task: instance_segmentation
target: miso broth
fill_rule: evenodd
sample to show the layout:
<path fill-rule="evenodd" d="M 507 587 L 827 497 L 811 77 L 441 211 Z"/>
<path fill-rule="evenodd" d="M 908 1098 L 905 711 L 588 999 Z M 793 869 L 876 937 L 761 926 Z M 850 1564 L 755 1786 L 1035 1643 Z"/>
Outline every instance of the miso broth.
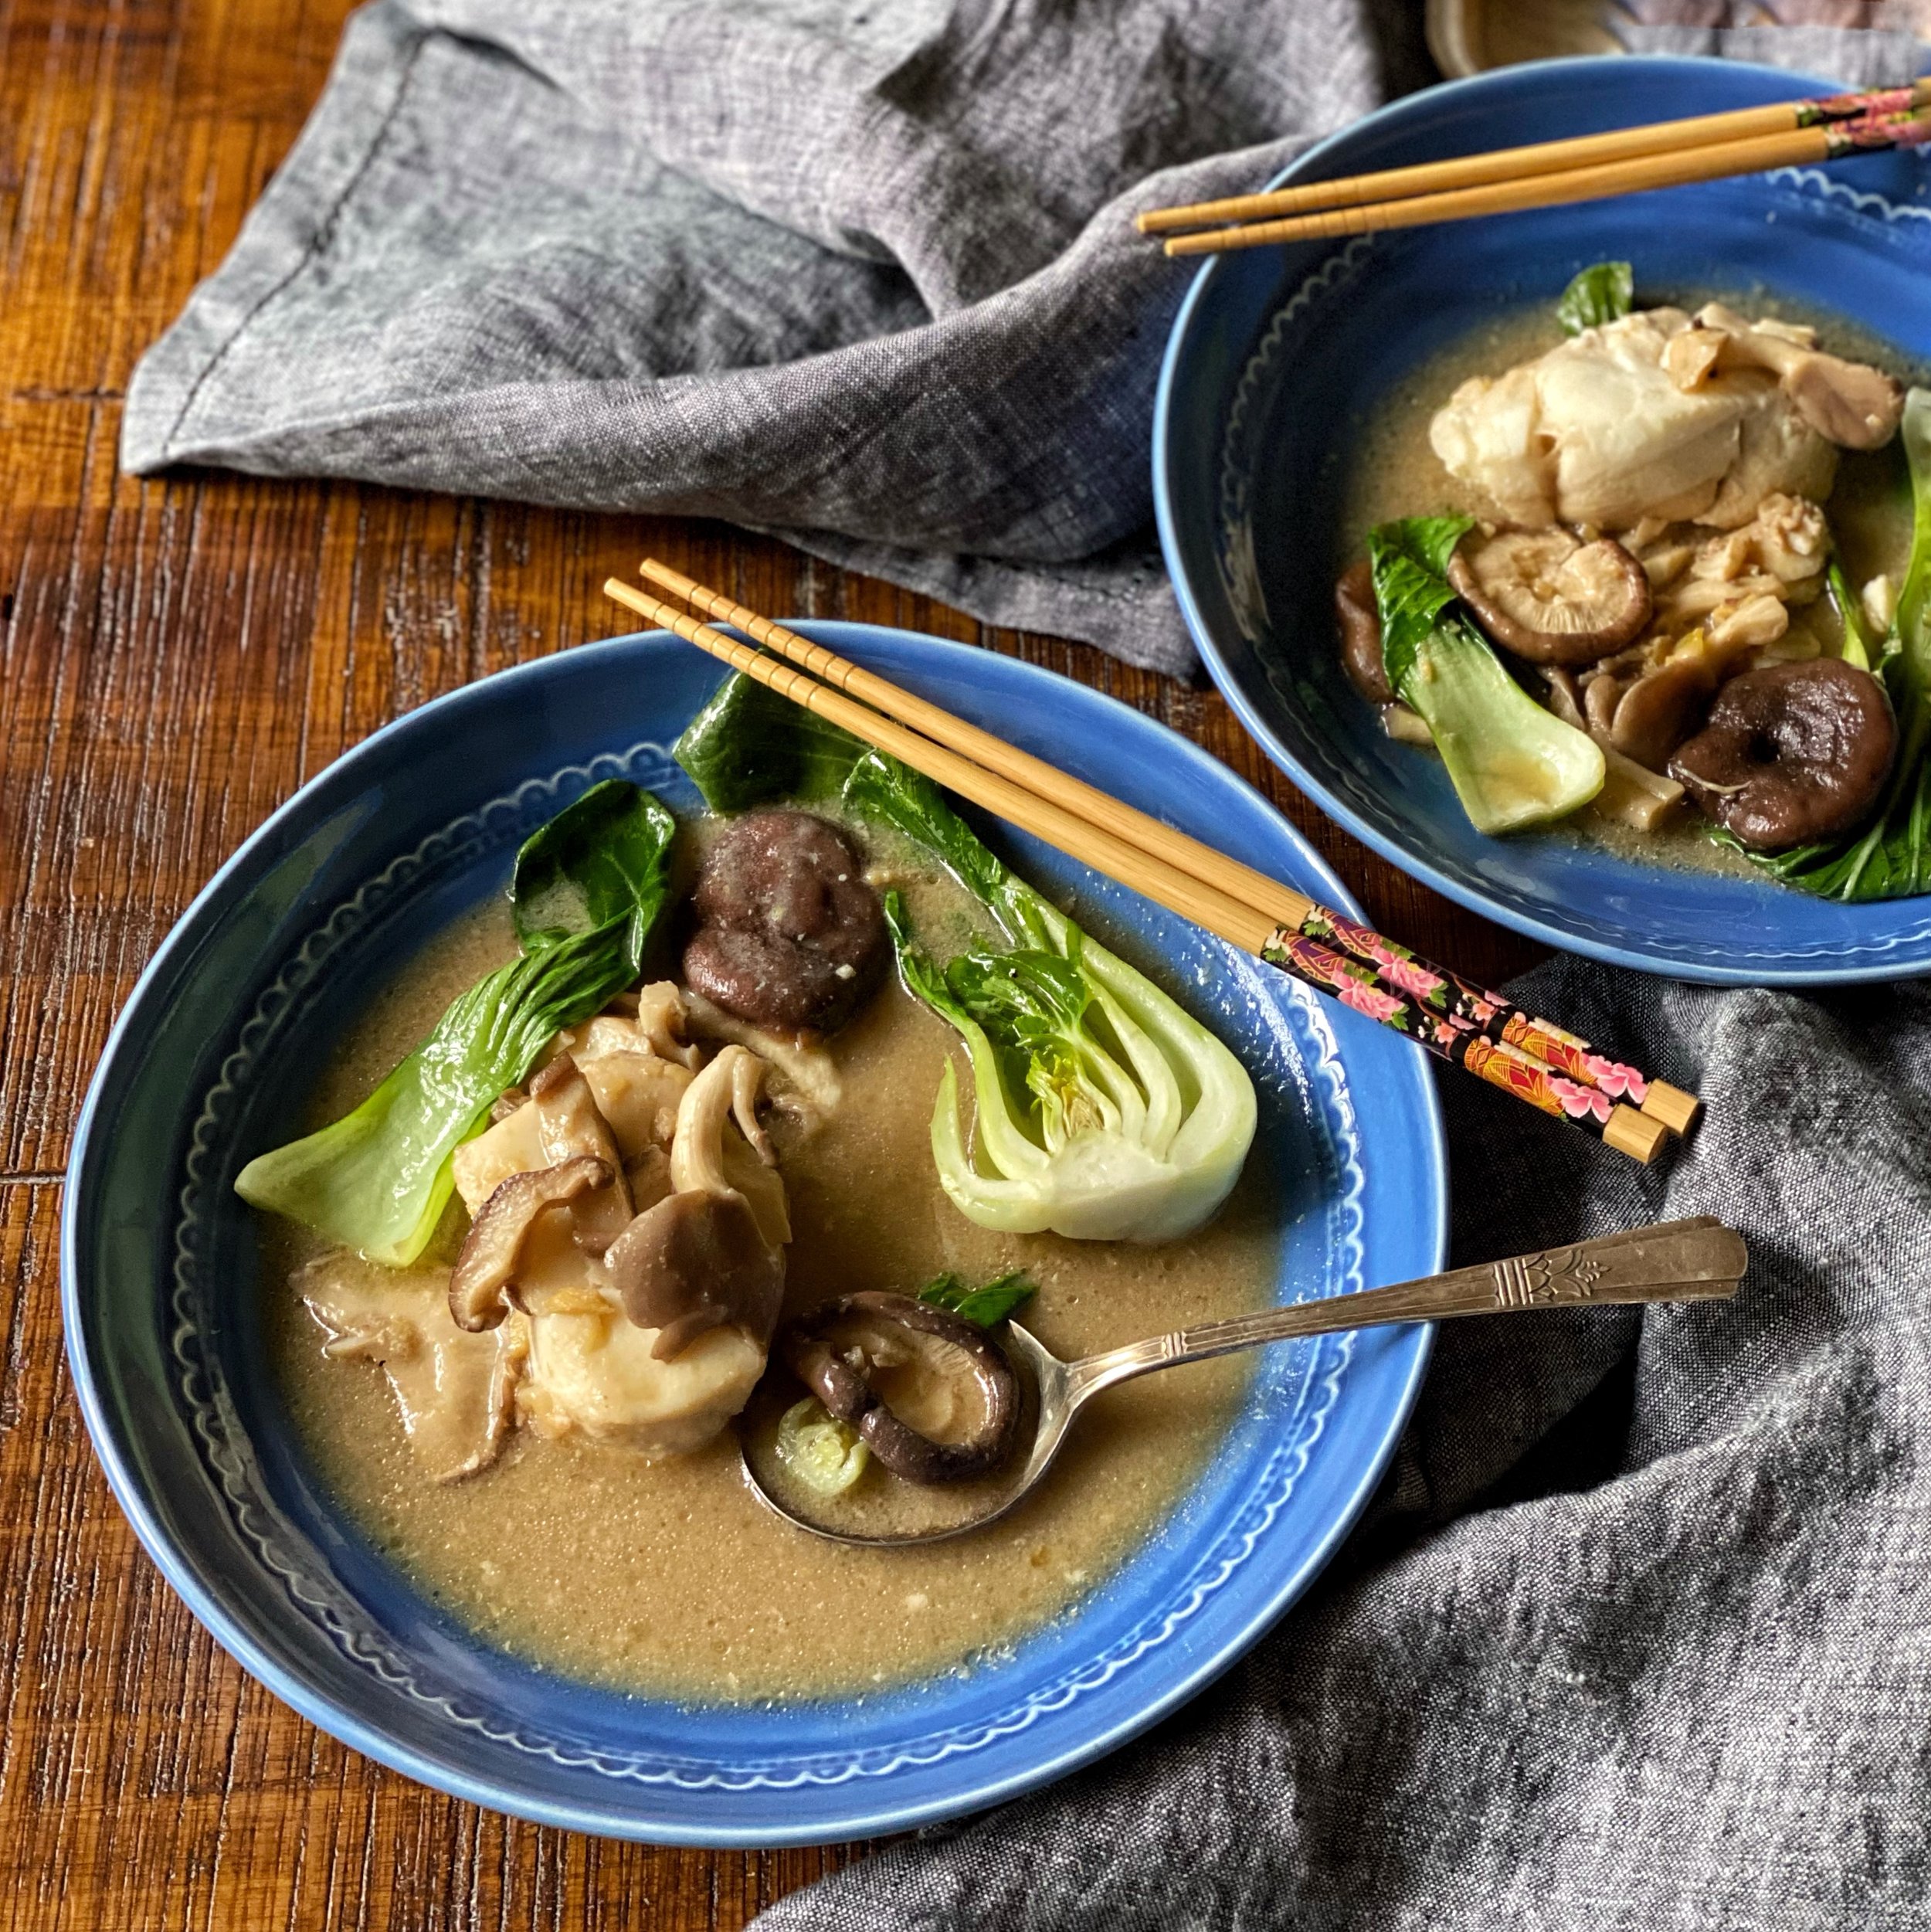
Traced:
<path fill-rule="evenodd" d="M 270 1288 L 278 1373 L 304 1441 L 351 1516 L 419 1584 L 487 1638 L 544 1667 L 630 1691 L 711 1700 L 775 1700 L 860 1691 L 973 1666 L 1077 1604 L 1176 1508 L 1213 1455 L 1238 1405 L 1250 1368 L 1240 1358 L 1186 1367 L 1108 1394 L 1082 1420 L 1045 1490 L 1013 1517 L 979 1535 L 922 1550 L 871 1552 L 821 1542 L 775 1518 L 745 1484 L 731 1429 L 694 1453 L 653 1462 L 575 1437 L 547 1440 L 519 1429 L 493 1467 L 449 1484 L 427 1481 L 413 1459 L 382 1373 L 372 1364 L 327 1360 L 291 1278 L 322 1244 L 278 1227 Z M 793 1225 L 786 1296 L 790 1313 L 861 1289 L 909 1292 L 946 1269 L 976 1279 L 1023 1266 L 1039 1286 L 1023 1318 L 1048 1346 L 1069 1356 L 1254 1307 L 1271 1299 L 1279 1234 L 1255 1163 L 1217 1218 L 1194 1237 L 1155 1247 L 996 1234 L 968 1222 L 940 1190 L 928 1144 L 928 1121 L 952 1034 L 893 983 L 830 1044 L 843 1093 L 834 1112 L 812 1130 L 772 1120 Z M 344 1112 L 419 1041 L 447 1000 L 514 950 L 507 916 L 494 908 L 463 921 L 410 963 L 344 1040 L 314 1098 L 317 1122 Z M 916 881 L 921 921 L 969 918 L 972 904 L 946 882 Z"/>

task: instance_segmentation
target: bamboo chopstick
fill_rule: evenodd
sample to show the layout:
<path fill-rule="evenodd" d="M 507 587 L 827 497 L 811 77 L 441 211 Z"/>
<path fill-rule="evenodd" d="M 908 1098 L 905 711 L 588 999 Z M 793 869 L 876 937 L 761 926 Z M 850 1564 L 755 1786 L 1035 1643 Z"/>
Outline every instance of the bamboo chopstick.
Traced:
<path fill-rule="evenodd" d="M 1357 963 L 1180 871 L 1067 809 L 649 594 L 613 578 L 604 586 L 613 600 L 668 629 L 773 691 L 908 764 L 962 796 L 1238 946 L 1323 990 L 1434 1053 L 1558 1119 L 1568 1119 L 1639 1162 L 1652 1160 L 1668 1135 L 1663 1123 L 1556 1075 L 1511 1045 L 1444 1024 L 1437 1027 L 1412 993 L 1400 998 L 1373 985 Z"/>
<path fill-rule="evenodd" d="M 1222 199 L 1149 210 L 1136 217 L 1136 227 L 1146 235 L 1224 226 L 1415 197 L 1743 139 L 1909 112 L 1931 104 L 1931 76 L 1906 87 L 1806 100 L 1646 124 L 1597 134 L 1542 142 Z"/>
<path fill-rule="evenodd" d="M 641 574 L 708 615 L 729 623 L 834 688 L 1062 807 L 1267 916 L 1299 942 L 1337 952 L 1372 970 L 1378 991 L 1411 1000 L 1430 979 L 1443 1003 L 1430 1012 L 1430 1020 L 1519 1051 L 1576 1085 L 1634 1100 L 1641 1112 L 1680 1135 L 1694 1122 L 1699 1105 L 1694 1095 L 1592 1052 L 1588 1042 L 1525 1010 L 1295 891 L 904 689 L 653 558 L 644 559 Z"/>
<path fill-rule="evenodd" d="M 1445 192 L 1172 236 L 1163 245 L 1169 256 L 1190 256 L 1301 240 L 1352 236 L 1607 198 L 1790 166 L 1800 166 L 1931 141 L 1931 121 L 1899 115 L 1827 125 L 1538 175 Z"/>

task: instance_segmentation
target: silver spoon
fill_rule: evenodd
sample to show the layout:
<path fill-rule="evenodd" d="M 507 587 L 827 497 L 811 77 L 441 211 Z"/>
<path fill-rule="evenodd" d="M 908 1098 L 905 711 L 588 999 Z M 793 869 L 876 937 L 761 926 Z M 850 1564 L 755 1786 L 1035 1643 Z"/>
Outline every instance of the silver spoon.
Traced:
<path fill-rule="evenodd" d="M 982 1529 L 1013 1510 L 1044 1479 L 1081 1407 L 1101 1391 L 1141 1375 L 1272 1343 L 1376 1326 L 1549 1308 L 1726 1299 L 1735 1294 L 1748 1262 L 1744 1241 L 1716 1219 L 1705 1217 L 1665 1224 L 1383 1288 L 1284 1306 L 1156 1336 L 1069 1363 L 1060 1360 L 1016 1321 L 1007 1324 L 1007 1352 L 1030 1371 L 1037 1388 L 1037 1423 L 1030 1450 L 1010 1488 L 989 1497 L 983 1513 L 937 1529 L 863 1534 L 803 1515 L 763 1485 L 748 1450 L 742 1452 L 746 1479 L 765 1505 L 797 1526 L 830 1540 L 862 1547 L 907 1547 L 945 1540 Z"/>

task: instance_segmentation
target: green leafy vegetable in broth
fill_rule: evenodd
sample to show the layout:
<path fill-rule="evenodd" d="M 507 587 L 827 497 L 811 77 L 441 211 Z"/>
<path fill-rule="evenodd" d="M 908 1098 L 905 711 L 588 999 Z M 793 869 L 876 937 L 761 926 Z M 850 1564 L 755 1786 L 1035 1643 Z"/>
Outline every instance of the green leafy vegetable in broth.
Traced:
<path fill-rule="evenodd" d="M 238 1176 L 236 1190 L 252 1204 L 309 1226 L 385 1265 L 402 1267 L 418 1258 L 433 1236 L 453 1187 L 449 1156 L 484 1124 L 493 1102 L 523 1078 L 554 1033 L 589 1017 L 638 977 L 644 949 L 668 897 L 667 857 L 676 823 L 652 795 L 620 780 L 596 785 L 531 837 L 518 854 L 511 896 L 521 956 L 487 975 L 450 1005 L 427 1040 L 349 1115 L 316 1132 L 256 1158 Z"/>
<path fill-rule="evenodd" d="M 856 759 L 866 749 L 859 740 L 748 677 L 735 673 L 725 680 L 680 736 L 673 753 L 714 811 L 733 814 L 777 798 L 809 803 L 835 796 Z"/>
<path fill-rule="evenodd" d="M 1633 267 L 1629 262 L 1607 260 L 1582 270 L 1570 282 L 1557 304 L 1556 317 L 1566 334 L 1573 338 L 1588 328 L 1627 317 L 1634 307 Z"/>
<path fill-rule="evenodd" d="M 1866 631 L 1862 608 L 1844 573 L 1840 559 L 1834 555 L 1827 567 L 1827 580 L 1832 606 L 1837 612 L 1843 634 L 1840 655 L 1855 668 L 1872 670 L 1876 654 Z"/>
<path fill-rule="evenodd" d="M 779 1459 L 794 1479 L 816 1494 L 829 1497 L 847 1491 L 862 1476 L 870 1459 L 868 1448 L 850 1425 L 832 1415 L 816 1397 L 808 1397 L 787 1409 L 779 1420 L 774 1446 Z"/>
<path fill-rule="evenodd" d="M 906 988 L 955 1027 L 966 1047 L 976 1106 L 973 1147 L 969 1151 L 960 1123 L 956 1068 L 948 1062 L 932 1117 L 932 1147 L 942 1185 L 959 1210 L 979 1224 L 1016 1232 L 1056 1231 L 1072 1238 L 1163 1240 L 1193 1231 L 1216 1211 L 1237 1180 L 1256 1129 L 1257 1101 L 1246 1071 L 1222 1043 L 1142 975 L 1113 956 L 1003 864 L 947 803 L 935 784 L 894 761 L 870 752 L 853 767 L 843 796 L 854 810 L 890 826 L 934 854 L 992 914 L 1010 949 L 972 949 L 941 966 L 915 935 L 902 897 L 889 892 L 885 906 Z"/>
<path fill-rule="evenodd" d="M 1007 1319 L 1037 1292 L 1036 1285 L 1023 1270 L 1012 1270 L 998 1275 L 977 1288 L 970 1288 L 958 1274 L 949 1272 L 935 1278 L 919 1291 L 918 1300 L 955 1314 L 981 1328 L 991 1329 Z"/>
<path fill-rule="evenodd" d="M 1912 389 L 1906 399 L 1900 429 L 1913 491 L 1913 528 L 1910 555 L 1891 626 L 1874 654 L 1861 627 L 1857 603 L 1840 571 L 1834 569 L 1831 589 L 1845 624 L 1845 657 L 1854 664 L 1853 643 L 1882 684 L 1895 715 L 1899 741 L 1891 776 L 1871 820 L 1862 831 L 1777 853 L 1749 851 L 1722 828 L 1712 828 L 1712 837 L 1745 853 L 1752 863 L 1781 882 L 1824 898 L 1856 903 L 1931 892 L 1931 390 Z"/>
<path fill-rule="evenodd" d="M 1426 722 L 1464 808 L 1478 831 L 1499 834 L 1559 818 L 1587 803 L 1603 788 L 1607 769 L 1604 754 L 1591 739 L 1535 702 L 1510 676 L 1481 633 L 1462 611 L 1446 573 L 1455 548 L 1474 520 L 1450 516 L 1401 520 L 1380 525 L 1369 536 L 1369 553 L 1388 681 L 1397 695 Z"/>
<path fill-rule="evenodd" d="M 1370 537 L 1370 553 L 1378 613 L 1380 617 L 1383 660 L 1390 685 L 1397 690 L 1413 671 L 1420 650 L 1435 628 L 1441 613 L 1458 599 L 1447 579 L 1447 569 L 1461 538 L 1475 526 L 1475 519 L 1464 514 L 1406 519 L 1380 526 Z"/>
<path fill-rule="evenodd" d="M 639 959 L 664 902 L 667 886 L 667 861 L 676 824 L 670 812 L 654 796 L 622 781 L 608 781 L 596 786 L 531 837 L 520 850 L 515 864 L 511 894 L 517 936 L 526 952 L 575 937 L 629 925 L 628 944 Z"/>

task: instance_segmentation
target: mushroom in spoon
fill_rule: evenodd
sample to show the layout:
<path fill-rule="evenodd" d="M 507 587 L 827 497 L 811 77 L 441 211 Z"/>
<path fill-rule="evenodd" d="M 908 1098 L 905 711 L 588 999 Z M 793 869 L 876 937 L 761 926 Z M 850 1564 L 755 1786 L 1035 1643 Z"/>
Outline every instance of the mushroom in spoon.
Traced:
<path fill-rule="evenodd" d="M 921 1485 L 945 1483 L 989 1473 L 1010 1454 L 1020 1421 L 1019 1389 L 1010 1363 L 984 1331 L 957 1315 L 904 1295 L 867 1292 L 837 1300 L 793 1325 L 784 1340 L 784 1354 L 794 1372 L 834 1418 L 853 1428 L 887 1472 Z"/>
<path fill-rule="evenodd" d="M 1011 1513 L 1044 1479 L 1078 1410 L 1098 1392 L 1142 1374 L 1278 1341 L 1360 1328 L 1481 1313 L 1512 1313 L 1541 1307 L 1726 1299 L 1735 1293 L 1748 1261 L 1741 1238 L 1708 1217 L 1668 1224 L 1373 1290 L 1295 1304 L 1162 1336 L 1070 1363 L 1055 1356 L 1016 1322 L 1006 1324 L 1006 1348 L 1027 1369 L 1037 1389 L 1036 1421 L 1022 1461 L 1009 1482 L 992 1489 L 979 1513 L 933 1528 L 863 1533 L 840 1517 L 837 1496 L 812 1499 L 813 1514 L 766 1485 L 748 1441 L 740 1436 L 745 1478 L 762 1502 L 797 1526 L 829 1540 L 856 1546 L 905 1546 L 940 1541 L 983 1528 Z M 900 1296 L 854 1296 L 850 1302 L 904 1302 Z"/>

